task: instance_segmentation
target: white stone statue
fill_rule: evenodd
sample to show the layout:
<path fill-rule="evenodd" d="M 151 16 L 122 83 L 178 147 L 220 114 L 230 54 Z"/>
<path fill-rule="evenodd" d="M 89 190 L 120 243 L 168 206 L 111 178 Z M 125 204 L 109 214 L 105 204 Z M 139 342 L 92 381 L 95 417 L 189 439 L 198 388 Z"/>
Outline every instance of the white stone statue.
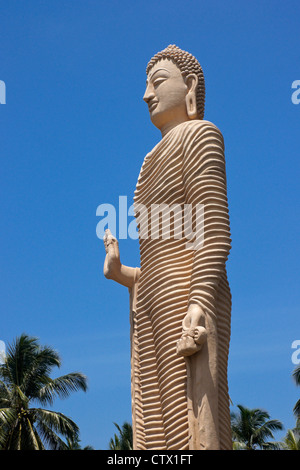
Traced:
<path fill-rule="evenodd" d="M 203 450 L 232 448 L 227 377 L 227 367 L 230 335 L 231 297 L 225 266 L 231 245 L 228 210 L 223 136 L 214 124 L 203 119 L 205 94 L 204 76 L 200 63 L 190 54 L 172 45 L 152 57 L 147 68 L 147 82 L 144 100 L 148 104 L 151 121 L 161 131 L 162 139 L 145 158 L 139 176 L 134 197 L 139 234 L 141 268 L 127 267 L 121 263 L 117 239 L 107 230 L 104 239 L 106 254 L 103 275 L 129 288 L 131 303 L 132 418 L 134 437 L 134 449 Z M 175 207 L 182 216 L 186 207 L 192 208 L 191 229 L 193 239 L 183 230 L 174 234 L 180 218 L 175 220 Z M 153 207 L 170 208 L 170 237 L 161 236 L 162 219 L 151 217 Z M 193 243 L 198 237 L 195 210 L 202 207 L 202 243 Z"/>

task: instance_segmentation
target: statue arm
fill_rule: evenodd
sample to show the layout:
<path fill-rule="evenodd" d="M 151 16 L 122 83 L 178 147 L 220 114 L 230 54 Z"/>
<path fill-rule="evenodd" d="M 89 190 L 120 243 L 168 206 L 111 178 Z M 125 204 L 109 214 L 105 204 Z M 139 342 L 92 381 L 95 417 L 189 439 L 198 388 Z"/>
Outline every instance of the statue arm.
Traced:
<path fill-rule="evenodd" d="M 230 231 L 228 210 L 226 176 L 223 137 L 219 130 L 211 123 L 203 121 L 197 131 L 187 136 L 184 146 L 183 177 L 187 204 L 191 204 L 194 212 L 197 205 L 201 204 L 204 210 L 204 219 L 200 227 L 196 225 L 198 221 L 194 221 L 193 230 L 196 234 L 196 240 L 194 240 L 194 257 L 189 296 L 189 305 L 187 314 L 183 322 L 183 331 L 194 331 L 194 341 L 200 345 L 206 339 L 207 314 L 214 314 L 218 285 L 225 269 L 225 265 L 230 249 Z M 197 228 L 203 228 L 204 222 L 204 237 L 197 246 Z"/>
<path fill-rule="evenodd" d="M 131 267 L 121 264 L 120 269 L 116 271 L 111 276 L 106 276 L 107 279 L 111 279 L 126 287 L 130 288 L 129 289 L 133 287 L 133 285 L 137 282 L 139 278 L 140 268 L 135 268 Z"/>
<path fill-rule="evenodd" d="M 111 279 L 128 288 L 132 288 L 134 284 L 138 281 L 140 273 L 140 268 L 135 268 L 123 265 L 120 260 L 120 257 L 118 241 L 111 233 L 109 229 L 107 229 L 103 238 L 106 254 L 103 271 L 106 278 Z"/>

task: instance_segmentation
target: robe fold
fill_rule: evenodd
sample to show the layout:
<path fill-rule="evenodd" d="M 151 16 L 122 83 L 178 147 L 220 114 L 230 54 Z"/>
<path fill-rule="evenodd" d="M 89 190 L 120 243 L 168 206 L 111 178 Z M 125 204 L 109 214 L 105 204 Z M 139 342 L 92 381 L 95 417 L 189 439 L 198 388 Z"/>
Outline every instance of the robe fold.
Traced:
<path fill-rule="evenodd" d="M 190 120 L 170 130 L 145 158 L 138 179 L 134 197 L 134 202 L 140 239 L 140 275 L 130 292 L 132 412 L 135 450 L 147 449 L 164 450 L 232 449 L 227 378 L 227 368 L 230 334 L 231 296 L 225 267 L 231 245 L 228 210 L 223 137 L 216 126 L 205 120 Z M 207 339 L 201 350 L 188 357 L 179 356 L 176 351 L 176 345 L 182 334 L 182 323 L 190 304 L 198 304 L 204 310 Z M 157 217 L 156 208 L 171 208 L 169 230 L 165 231 L 162 215 Z M 187 206 L 192 209 L 189 232 L 184 225 Z M 197 207 L 204 211 L 200 222 L 195 215 Z M 201 238 L 198 232 L 202 230 Z"/>

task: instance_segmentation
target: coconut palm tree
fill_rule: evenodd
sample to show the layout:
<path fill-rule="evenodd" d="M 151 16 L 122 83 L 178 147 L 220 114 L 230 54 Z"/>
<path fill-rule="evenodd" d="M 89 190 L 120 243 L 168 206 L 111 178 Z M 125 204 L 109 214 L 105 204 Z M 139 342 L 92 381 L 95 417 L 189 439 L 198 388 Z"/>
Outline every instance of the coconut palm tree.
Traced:
<path fill-rule="evenodd" d="M 132 450 L 133 446 L 133 440 L 132 427 L 130 423 L 126 422 L 124 422 L 121 429 L 118 424 L 114 423 L 114 424 L 117 428 L 119 432 L 119 436 L 115 434 L 113 439 L 112 437 L 109 443 L 109 449 L 112 450 Z"/>
<path fill-rule="evenodd" d="M 281 422 L 277 420 L 270 420 L 270 416 L 266 411 L 259 409 L 249 409 L 240 405 L 238 405 L 239 412 L 231 414 L 231 424 L 233 439 L 233 449 L 239 449 L 250 450 L 261 449 L 265 450 L 278 449 L 280 445 L 274 442 L 269 442 L 268 439 L 274 439 L 273 431 L 283 430 L 283 426 Z"/>
<path fill-rule="evenodd" d="M 0 366 L 0 450 L 37 450 L 50 449 L 54 450 L 65 449 L 66 445 L 62 438 L 73 440 L 78 439 L 79 431 L 78 426 L 68 417 L 61 413 L 48 409 L 35 407 L 35 405 L 45 406 L 53 404 L 55 398 L 67 398 L 71 392 L 79 390 L 87 391 L 87 379 L 83 374 L 76 372 L 52 379 L 50 373 L 54 367 L 60 367 L 61 361 L 57 352 L 50 347 L 41 347 L 37 339 L 22 333 L 13 344 L 8 346 L 6 355 Z"/>
<path fill-rule="evenodd" d="M 289 429 L 281 444 L 281 448 L 285 450 L 300 450 L 300 430 L 299 428 L 295 428 L 293 429 Z"/>

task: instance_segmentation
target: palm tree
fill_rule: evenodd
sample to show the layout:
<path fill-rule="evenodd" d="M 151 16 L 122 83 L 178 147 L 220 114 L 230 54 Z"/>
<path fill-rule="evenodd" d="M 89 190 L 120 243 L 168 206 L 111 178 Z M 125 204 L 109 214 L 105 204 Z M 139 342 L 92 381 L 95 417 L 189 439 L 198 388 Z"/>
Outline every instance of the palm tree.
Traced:
<path fill-rule="evenodd" d="M 300 386 L 300 365 L 298 365 L 295 369 L 293 373 L 293 377 L 295 382 L 297 386 Z M 298 421 L 299 425 L 300 423 L 300 398 L 295 405 L 293 411 L 295 416 Z"/>
<path fill-rule="evenodd" d="M 82 448 L 80 444 L 80 439 L 77 437 L 73 439 L 67 438 L 66 446 L 66 450 L 94 450 L 94 448 L 92 446 L 88 445 Z"/>
<path fill-rule="evenodd" d="M 22 333 L 13 344 L 8 346 L 4 360 L 0 367 L 0 450 L 41 450 L 48 449 L 55 450 L 66 449 L 67 446 L 61 437 L 72 440 L 78 439 L 79 433 L 78 426 L 69 418 L 61 413 L 42 408 L 38 408 L 31 405 L 37 404 L 42 406 L 51 405 L 56 397 L 63 398 L 68 397 L 71 392 L 79 390 L 87 391 L 87 378 L 82 374 L 77 372 L 68 374 L 54 379 L 50 378 L 51 370 L 55 367 L 60 367 L 61 361 L 57 352 L 50 347 L 41 347 L 37 339 Z"/>
<path fill-rule="evenodd" d="M 114 424 L 117 428 L 119 432 L 119 436 L 115 434 L 113 439 L 112 437 L 109 443 L 109 449 L 112 450 L 132 450 L 133 448 L 133 438 L 132 427 L 130 423 L 126 422 L 124 422 L 121 429 L 118 424 L 114 423 Z"/>
<path fill-rule="evenodd" d="M 295 428 L 293 429 L 289 429 L 286 435 L 283 440 L 282 445 L 281 443 L 281 448 L 285 450 L 300 450 L 300 430 L 299 428 Z"/>
<path fill-rule="evenodd" d="M 277 420 L 270 420 L 270 416 L 266 411 L 259 409 L 249 409 L 238 404 L 239 413 L 231 413 L 231 423 L 233 439 L 233 448 L 236 449 L 252 450 L 261 449 L 266 450 L 277 449 L 280 447 L 278 443 L 266 441 L 268 439 L 274 439 L 273 431 L 283 430 L 283 426 L 281 422 Z"/>

